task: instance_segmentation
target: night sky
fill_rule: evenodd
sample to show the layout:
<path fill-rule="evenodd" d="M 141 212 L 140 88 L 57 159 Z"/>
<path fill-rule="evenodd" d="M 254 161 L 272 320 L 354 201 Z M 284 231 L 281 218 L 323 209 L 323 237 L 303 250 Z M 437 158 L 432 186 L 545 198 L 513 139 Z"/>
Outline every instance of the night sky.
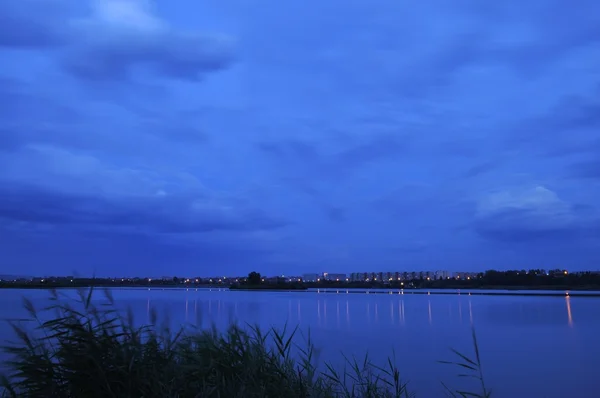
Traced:
<path fill-rule="evenodd" d="M 598 269 L 600 256 L 600 1 L 592 0 L 483 1 L 479 0 L 201 0 L 0 0 L 0 273 L 34 275 L 60 274 L 145 276 L 274 273 L 439 270 L 463 271 L 518 268 Z"/>

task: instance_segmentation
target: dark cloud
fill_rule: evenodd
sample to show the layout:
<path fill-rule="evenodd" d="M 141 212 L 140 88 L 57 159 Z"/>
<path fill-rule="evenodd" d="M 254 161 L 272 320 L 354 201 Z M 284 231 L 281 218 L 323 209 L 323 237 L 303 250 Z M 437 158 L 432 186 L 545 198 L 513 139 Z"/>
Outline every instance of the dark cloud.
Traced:
<path fill-rule="evenodd" d="M 75 76 L 87 80 L 97 81 L 112 80 L 129 80 L 137 67 L 143 67 L 147 71 L 160 76 L 185 80 L 200 80 L 205 74 L 226 68 L 233 62 L 233 58 L 229 42 L 219 43 L 217 39 L 193 35 L 177 34 L 171 34 L 164 37 L 146 39 L 156 41 L 140 45 L 139 38 L 120 38 L 109 43 L 103 42 L 98 43 L 90 42 L 78 44 L 71 49 L 64 61 L 65 68 Z"/>
<path fill-rule="evenodd" d="M 306 166 L 302 169 L 304 173 L 310 174 L 312 178 L 317 177 L 339 177 L 371 163 L 383 160 L 393 159 L 407 152 L 409 148 L 409 141 L 404 135 L 377 134 L 360 139 L 348 144 L 340 150 L 334 151 L 329 151 L 315 143 L 294 140 L 265 141 L 258 143 L 259 150 L 272 156 L 276 161 L 287 165 L 300 163 Z M 312 177 L 312 173 L 318 174 Z"/>
<path fill-rule="evenodd" d="M 20 135 L 14 131 L 15 130 L 0 127 L 0 151 L 4 150 L 5 151 L 12 151 L 18 148 L 23 144 L 23 140 L 22 140 Z"/>
<path fill-rule="evenodd" d="M 66 70 L 81 79 L 95 81 L 128 80 L 139 74 L 141 68 L 144 72 L 175 79 L 200 80 L 205 74 L 226 68 L 233 62 L 233 43 L 228 39 L 175 29 L 166 25 L 162 20 L 158 19 L 144 2 L 111 0 L 90 2 L 92 14 L 87 18 L 81 18 L 81 11 L 65 0 L 40 1 L 26 0 L 18 1 L 0 0 L 0 46 L 16 48 L 58 48 L 62 63 Z"/>
<path fill-rule="evenodd" d="M 63 227 L 56 227 L 44 233 L 35 234 L 29 229 L 16 229 L 0 228 L 0 250 L 7 261 L 4 262 L 7 272 L 13 271 L 17 273 L 25 270 L 36 276 L 62 275 L 101 276 L 120 277 L 124 276 L 141 277 L 145 276 L 154 277 L 171 276 L 179 274 L 205 276 L 215 274 L 217 269 L 227 270 L 227 275 L 245 275 L 256 260 L 265 265 L 272 251 L 239 241 L 227 243 L 209 242 L 197 239 L 187 245 L 165 240 L 153 235 L 110 229 L 83 233 Z"/>
<path fill-rule="evenodd" d="M 15 48 L 46 48 L 58 46 L 64 43 L 67 38 L 64 34 L 67 28 L 66 14 L 68 2 L 64 1 L 44 1 L 22 0 L 18 1 L 6 0 L 0 0 L 0 47 Z M 61 26 L 65 30 L 61 31 L 56 26 Z"/>
<path fill-rule="evenodd" d="M 108 227 L 138 229 L 152 233 L 198 233 L 220 231 L 252 231 L 276 229 L 285 226 L 284 222 L 269 217 L 258 211 L 247 209 L 238 209 L 234 210 L 220 206 L 210 205 L 208 198 L 176 197 L 159 195 L 151 198 L 145 197 L 124 198 L 112 199 L 95 196 L 74 195 L 25 187 L 17 187 L 13 184 L 2 188 L 0 192 L 0 219 L 29 224 L 70 225 L 78 227 Z"/>
<path fill-rule="evenodd" d="M 534 121 L 543 127 L 551 128 L 558 133 L 563 133 L 575 130 L 597 130 L 600 126 L 600 98 L 595 96 L 586 97 L 569 95 L 560 99 L 556 105 L 551 109 L 549 113 L 538 120 Z"/>
<path fill-rule="evenodd" d="M 338 223 L 346 221 L 346 213 L 344 209 L 340 207 L 336 206 L 328 205 L 324 205 L 323 208 L 328 219 L 334 222 Z"/>
<path fill-rule="evenodd" d="M 477 220 L 474 226 L 477 233 L 487 239 L 510 243 L 520 243 L 525 244 L 533 242 L 544 242 L 548 243 L 555 242 L 573 242 L 584 237 L 594 236 L 594 222 L 587 223 L 579 219 L 567 222 L 553 219 L 557 215 L 546 215 L 542 217 L 535 209 L 508 208 Z"/>
<path fill-rule="evenodd" d="M 557 244 L 563 242 L 575 242 L 579 239 L 599 236 L 594 232 L 599 224 L 599 220 L 593 209 L 578 202 L 576 206 L 564 201 L 556 192 L 542 186 L 524 189 L 518 188 L 493 192 L 479 202 L 477 214 L 474 224 L 474 229 L 480 236 L 492 240 L 516 243 L 539 242 L 551 244 Z"/>
<path fill-rule="evenodd" d="M 510 149 L 530 149 L 534 152 L 549 157 L 561 157 L 593 152 L 600 152 L 600 138 L 595 133 L 600 130 L 600 98 L 595 95 L 586 97 L 578 95 L 568 95 L 560 99 L 550 110 L 543 114 L 528 120 L 520 121 L 506 141 L 505 146 Z"/>
<path fill-rule="evenodd" d="M 549 157 L 558 157 L 600 154 L 600 138 L 596 139 L 592 138 L 587 140 L 571 140 L 561 143 L 554 148 L 550 148 L 544 153 Z"/>
<path fill-rule="evenodd" d="M 172 151 L 181 155 L 182 149 L 189 149 L 190 145 L 203 144 L 209 140 L 209 134 L 201 127 L 202 123 L 192 117 L 185 117 L 176 111 L 156 110 L 151 114 L 141 117 L 133 111 L 111 104 L 98 111 L 89 106 L 95 103 L 91 100 L 83 98 L 76 104 L 60 97 L 51 97 L 40 92 L 31 84 L 27 84 L 11 79 L 5 79 L 6 85 L 0 80 L 0 101 L 3 105 L 0 109 L 0 150 L 15 151 L 27 145 L 36 144 L 48 144 L 76 150 L 109 151 L 114 154 L 155 154 Z M 115 120 L 118 115 L 137 122 L 124 122 L 105 118 L 105 112 L 111 112 Z M 163 145 L 164 140 L 174 145 Z"/>
<path fill-rule="evenodd" d="M 392 255 L 400 255 L 408 253 L 420 253 L 424 252 L 428 249 L 429 245 L 425 242 L 415 241 L 417 242 L 407 242 L 394 247 L 388 248 Z"/>
<path fill-rule="evenodd" d="M 496 161 L 488 161 L 472 166 L 464 173 L 464 177 L 469 178 L 476 177 L 482 174 L 484 174 L 500 166 L 500 162 Z"/>
<path fill-rule="evenodd" d="M 334 163 L 341 167 L 359 167 L 374 161 L 390 158 L 394 158 L 407 151 L 409 147 L 407 137 L 399 135 L 383 134 L 370 137 L 362 142 L 343 150 L 336 155 Z"/>
<path fill-rule="evenodd" d="M 440 142 L 435 148 L 437 153 L 442 156 L 450 156 L 474 158 L 481 154 L 481 140 L 474 138 L 465 139 L 463 138 L 452 138 L 454 139 Z"/>
<path fill-rule="evenodd" d="M 600 4 L 594 0 L 582 0 L 577 7 L 568 7 L 563 0 L 553 0 L 549 1 L 532 1 L 520 8 L 509 2 L 477 5 L 471 4 L 471 13 L 479 19 L 488 21 L 490 26 L 497 24 L 504 25 L 507 30 L 518 30 L 522 22 L 523 15 L 530 15 L 528 22 L 529 33 L 517 34 L 518 40 L 499 41 L 492 35 L 485 31 L 473 38 L 477 44 L 470 51 L 472 60 L 482 63 L 491 62 L 504 64 L 530 76 L 538 74 L 543 70 L 550 68 L 569 54 L 581 48 L 593 46 L 600 42 Z M 541 36 L 545 40 L 536 40 Z"/>
<path fill-rule="evenodd" d="M 570 176 L 577 178 L 591 179 L 595 179 L 600 180 L 600 159 L 588 161 L 579 162 L 571 166 L 570 170 Z M 600 158 L 600 151 L 597 152 Z"/>
<path fill-rule="evenodd" d="M 75 122 L 81 120 L 82 113 L 73 106 L 65 104 L 61 101 L 38 92 L 30 85 L 15 79 L 0 79 L 0 103 L 2 103 L 2 107 L 0 107 L 0 123 L 5 123 L 18 124 L 25 122 L 43 124 L 51 124 L 59 122 Z M 25 131 L 20 134 L 28 134 Z"/>
<path fill-rule="evenodd" d="M 283 159 L 288 158 L 292 158 L 307 161 L 318 160 L 320 156 L 318 147 L 313 143 L 292 139 L 289 140 L 281 141 L 264 141 L 257 144 L 258 148 L 262 151 L 269 154 Z"/>
<path fill-rule="evenodd" d="M 495 240 L 519 243 L 517 242 L 529 243 L 534 240 L 543 240 L 549 238 L 556 238 L 556 239 L 568 237 L 572 238 L 573 230 L 562 228 L 538 228 L 534 225 L 529 225 L 521 219 L 526 218 L 530 215 L 530 211 L 514 209 L 516 210 L 507 210 L 502 212 L 478 221 L 475 225 L 475 230 L 483 237 Z"/>

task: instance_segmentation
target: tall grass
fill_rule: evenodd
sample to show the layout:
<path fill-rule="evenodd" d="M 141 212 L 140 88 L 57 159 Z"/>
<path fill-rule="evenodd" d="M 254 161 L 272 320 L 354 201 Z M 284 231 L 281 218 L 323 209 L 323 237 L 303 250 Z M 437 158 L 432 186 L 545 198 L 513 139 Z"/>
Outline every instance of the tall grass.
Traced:
<path fill-rule="evenodd" d="M 103 305 L 92 302 L 93 290 L 80 290 L 77 302 L 65 301 L 55 290 L 51 294 L 49 307 L 36 309 L 32 302 L 25 299 L 24 305 L 36 326 L 33 330 L 11 323 L 17 341 L 3 348 L 9 359 L 4 365 L 9 371 L 0 379 L 3 397 L 116 397 L 120 398 L 209 397 L 235 398 L 272 397 L 358 397 L 413 397 L 392 358 L 382 367 L 374 365 L 367 356 L 361 361 L 345 357 L 344 370 L 337 370 L 329 364 L 319 368 L 310 334 L 298 344 L 297 329 L 291 331 L 271 329 L 264 333 L 257 327 L 243 328 L 233 324 L 223 333 L 214 328 L 202 330 L 170 330 L 168 321 L 159 326 L 157 314 L 152 312 L 150 325 L 136 327 L 131 310 L 125 316 L 117 308 L 109 290 L 104 291 L 106 301 Z M 476 362 L 458 353 L 465 362 L 457 366 L 465 367 L 480 362 L 478 351 Z M 482 395 L 468 395 L 490 397 L 481 378 Z M 48 314 L 52 319 L 44 320 Z"/>

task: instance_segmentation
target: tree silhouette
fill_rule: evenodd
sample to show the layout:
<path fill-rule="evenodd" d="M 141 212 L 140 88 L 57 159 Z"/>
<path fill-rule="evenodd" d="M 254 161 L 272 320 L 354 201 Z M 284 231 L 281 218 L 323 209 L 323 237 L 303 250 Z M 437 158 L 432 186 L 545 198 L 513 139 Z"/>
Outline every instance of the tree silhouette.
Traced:
<path fill-rule="evenodd" d="M 261 283 L 261 274 L 253 271 L 254 272 L 250 272 L 248 276 L 248 283 L 252 285 L 257 285 Z"/>

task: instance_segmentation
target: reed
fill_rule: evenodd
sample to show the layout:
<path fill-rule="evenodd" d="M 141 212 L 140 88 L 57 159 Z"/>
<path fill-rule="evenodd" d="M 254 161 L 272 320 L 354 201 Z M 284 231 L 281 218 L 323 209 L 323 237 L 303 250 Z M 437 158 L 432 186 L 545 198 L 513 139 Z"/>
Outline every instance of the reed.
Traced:
<path fill-rule="evenodd" d="M 390 358 L 384 366 L 377 366 L 370 361 L 368 356 L 361 360 L 345 357 L 345 365 L 341 371 L 326 363 L 319 367 L 317 353 L 309 335 L 301 337 L 298 329 L 271 329 L 266 332 L 257 327 L 243 327 L 233 324 L 224 332 L 215 328 L 170 330 L 168 320 L 159 324 L 156 312 L 152 312 L 150 325 L 136 326 L 131 310 L 125 314 L 118 310 L 109 290 L 104 290 L 105 302 L 99 305 L 92 301 L 94 290 L 80 290 L 78 301 L 65 301 L 56 290 L 50 293 L 50 306 L 41 309 L 35 308 L 32 302 L 25 299 L 24 305 L 36 327 L 27 329 L 16 323 L 11 324 L 17 340 L 3 348 L 8 359 L 3 365 L 7 371 L 0 379 L 2 397 L 113 397 L 117 398 L 212 397 L 234 398 L 273 397 L 362 397 L 413 397 L 407 382 L 403 381 L 394 358 Z M 456 352 L 462 361 L 455 364 L 480 376 L 481 394 L 445 389 L 456 396 L 471 396 L 490 397 L 483 381 L 476 338 L 473 333 L 476 355 L 474 360 Z"/>

